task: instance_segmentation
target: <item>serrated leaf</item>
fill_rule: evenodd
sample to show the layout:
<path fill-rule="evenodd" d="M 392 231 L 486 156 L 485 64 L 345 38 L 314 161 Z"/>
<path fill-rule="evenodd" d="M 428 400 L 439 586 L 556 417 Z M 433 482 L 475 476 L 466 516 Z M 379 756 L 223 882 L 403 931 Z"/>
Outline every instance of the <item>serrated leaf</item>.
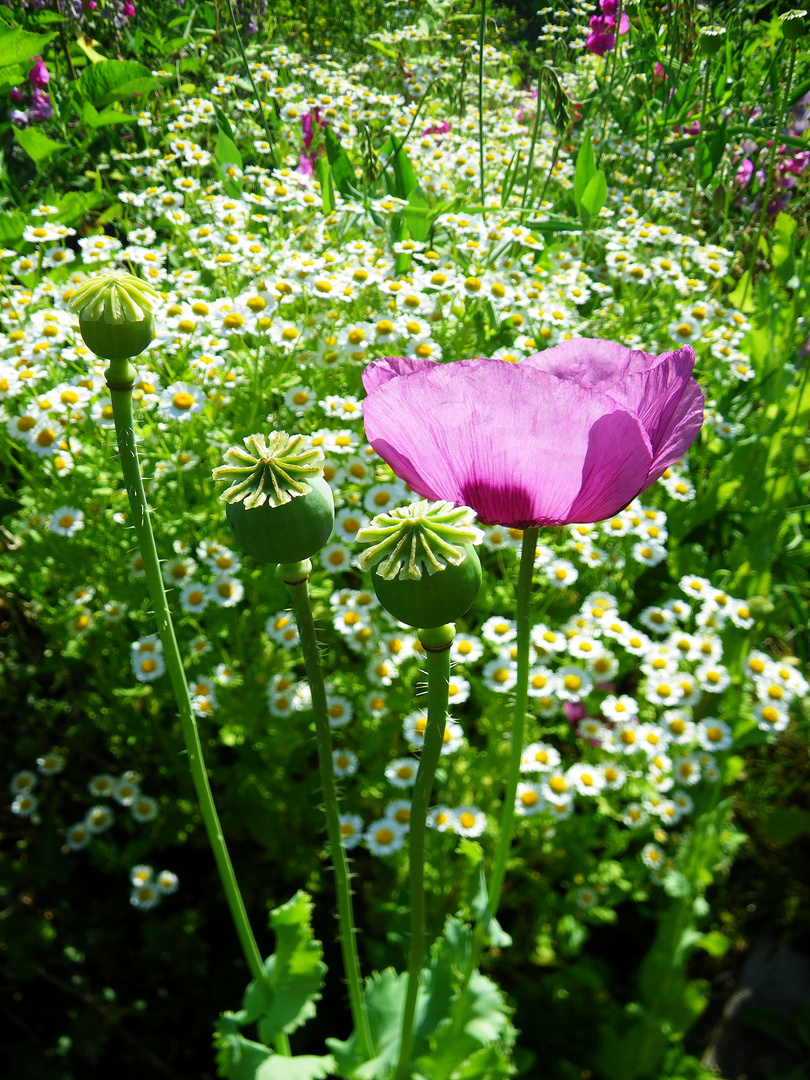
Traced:
<path fill-rule="evenodd" d="M 300 891 L 288 902 L 270 913 L 270 924 L 276 934 L 276 951 L 265 963 L 269 981 L 269 989 L 252 980 L 245 992 L 242 1011 L 236 1017 L 241 1026 L 257 1020 L 260 1037 L 268 1044 L 279 1033 L 291 1034 L 315 1013 L 314 1001 L 319 1000 L 326 966 L 323 962 L 321 945 L 314 937 L 311 926 L 312 901 L 306 893 Z"/>
<path fill-rule="evenodd" d="M 286 1057 L 275 1053 L 261 1065 L 255 1075 L 255 1080 L 320 1080 L 331 1075 L 336 1066 L 335 1059 L 330 1055 L 323 1056 L 303 1055 Z"/>

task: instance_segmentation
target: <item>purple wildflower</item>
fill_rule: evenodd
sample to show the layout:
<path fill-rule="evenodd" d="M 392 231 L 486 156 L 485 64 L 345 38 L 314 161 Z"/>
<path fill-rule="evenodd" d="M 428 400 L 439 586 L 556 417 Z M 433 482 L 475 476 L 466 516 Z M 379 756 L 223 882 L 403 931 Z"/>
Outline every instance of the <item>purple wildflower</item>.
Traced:
<path fill-rule="evenodd" d="M 44 61 L 41 57 L 37 57 L 36 62 L 30 71 L 28 77 L 33 86 L 43 91 L 50 80 L 51 76 L 46 66 Z"/>

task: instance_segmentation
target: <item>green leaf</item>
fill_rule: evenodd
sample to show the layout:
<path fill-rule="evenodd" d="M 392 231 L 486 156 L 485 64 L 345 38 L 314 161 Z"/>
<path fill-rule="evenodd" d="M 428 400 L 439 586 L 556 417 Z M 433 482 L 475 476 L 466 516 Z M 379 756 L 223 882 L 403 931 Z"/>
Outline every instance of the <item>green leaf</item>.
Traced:
<path fill-rule="evenodd" d="M 388 164 L 393 168 L 394 178 L 393 190 L 389 189 L 391 195 L 406 201 L 410 195 L 418 186 L 416 174 L 402 144 L 393 135 L 389 138 L 393 148 L 393 155 Z"/>
<path fill-rule="evenodd" d="M 325 1056 L 305 1055 L 288 1057 L 275 1053 L 267 1047 L 247 1039 L 238 1032 L 238 1024 L 233 1014 L 223 1014 L 218 1021 L 214 1040 L 217 1053 L 217 1063 L 219 1074 L 229 1080 L 321 1080 L 331 1074 L 335 1067 L 335 1059 L 330 1055 Z"/>
<path fill-rule="evenodd" d="M 22 148 L 37 165 L 44 163 L 60 150 L 64 148 L 66 144 L 52 140 L 37 128 L 14 129 L 14 138 Z"/>
<path fill-rule="evenodd" d="M 124 123 L 133 123 L 133 117 L 129 114 L 117 110 L 107 109 L 99 112 L 91 102 L 86 100 L 82 107 L 82 119 L 88 127 L 94 128 Z"/>
<path fill-rule="evenodd" d="M 243 164 L 241 154 L 230 134 L 220 127 L 218 131 L 214 154 L 215 160 L 222 166 L 234 165 L 241 170 Z"/>
<path fill-rule="evenodd" d="M 604 171 L 599 168 L 590 179 L 581 196 L 579 211 L 584 224 L 589 227 L 597 217 L 607 198 L 607 185 Z"/>
<path fill-rule="evenodd" d="M 328 159 L 325 155 L 319 155 L 316 160 L 316 171 L 321 188 L 323 214 L 327 216 L 334 210 L 335 206 L 334 184 L 331 170 Z"/>
<path fill-rule="evenodd" d="M 591 141 L 590 131 L 587 131 L 577 156 L 574 180 L 574 196 L 577 213 L 581 214 L 583 194 L 596 173 L 595 159 Z"/>
<path fill-rule="evenodd" d="M 56 33 L 40 34 L 34 34 L 19 28 L 0 34 L 0 68 L 25 62 L 44 51 L 45 45 L 57 36 Z"/>
<path fill-rule="evenodd" d="M 99 102 L 104 105 L 149 93 L 163 85 L 160 80 L 150 75 L 148 77 L 138 78 L 128 81 L 108 93 Z"/>
<path fill-rule="evenodd" d="M 134 83 L 144 81 L 160 86 L 159 81 L 152 78 L 150 70 L 143 65 L 134 61 L 102 60 L 86 68 L 75 85 L 80 95 L 94 103 L 104 103 L 110 100 L 110 95 L 121 92 L 123 88 Z"/>
<path fill-rule="evenodd" d="M 0 241 L 3 245 L 16 243 L 21 240 L 24 230 L 28 223 L 27 218 L 16 210 L 4 209 L 2 214 L 0 214 Z"/>
<path fill-rule="evenodd" d="M 324 131 L 324 138 L 328 158 L 332 171 L 333 182 L 338 191 L 345 196 L 351 198 L 355 195 L 354 185 L 355 179 L 354 169 L 346 152 L 332 131 L 328 126 Z"/>
<path fill-rule="evenodd" d="M 269 993 L 253 980 L 245 992 L 242 1012 L 236 1016 L 241 1025 L 257 1020 L 260 1037 L 268 1044 L 279 1032 L 290 1034 L 315 1014 L 314 1002 L 320 999 L 320 993 L 326 968 L 323 962 L 321 944 L 314 938 L 311 926 L 312 901 L 306 893 L 299 891 L 288 903 L 270 912 L 270 923 L 276 934 L 276 952 L 264 963 L 271 984 Z"/>

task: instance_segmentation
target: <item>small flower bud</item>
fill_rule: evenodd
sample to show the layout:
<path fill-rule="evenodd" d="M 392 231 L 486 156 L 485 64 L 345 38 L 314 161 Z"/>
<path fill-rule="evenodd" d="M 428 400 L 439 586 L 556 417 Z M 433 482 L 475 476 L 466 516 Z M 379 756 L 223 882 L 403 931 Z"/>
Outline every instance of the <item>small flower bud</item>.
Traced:
<path fill-rule="evenodd" d="M 723 45 L 726 37 L 726 28 L 722 26 L 713 25 L 702 28 L 699 34 L 698 45 L 701 52 L 705 55 L 710 56 L 716 54 Z"/>

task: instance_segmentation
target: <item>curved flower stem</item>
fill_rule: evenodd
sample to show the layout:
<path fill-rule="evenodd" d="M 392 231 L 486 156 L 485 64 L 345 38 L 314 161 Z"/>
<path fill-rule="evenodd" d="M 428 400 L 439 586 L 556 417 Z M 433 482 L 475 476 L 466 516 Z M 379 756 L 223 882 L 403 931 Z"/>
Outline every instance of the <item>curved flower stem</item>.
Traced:
<path fill-rule="evenodd" d="M 198 726 L 191 706 L 187 682 L 166 597 L 137 455 L 132 408 L 132 365 L 126 364 L 128 378 L 107 375 L 121 464 L 137 537 L 166 664 L 177 704 L 189 766 L 208 838 L 242 949 L 253 979 L 269 990 L 269 981 L 260 952 L 250 925 L 217 814 L 204 762 Z"/>
<path fill-rule="evenodd" d="M 529 683 L 532 579 L 539 529 L 535 527 L 524 530 L 517 588 L 516 622 L 517 634 L 517 679 L 510 752 L 501 818 L 501 825 L 488 892 L 486 909 L 476 922 L 469 956 L 462 978 L 459 996 L 464 994 L 476 968 L 487 937 L 489 926 L 497 912 L 502 892 L 514 829 L 515 806 L 523 748 L 525 719 L 528 703 L 528 681 Z"/>
<path fill-rule="evenodd" d="M 341 836 L 339 817 L 339 804 L 334 775 L 332 742 L 327 711 L 327 699 L 307 584 L 309 568 L 308 561 L 302 564 L 282 564 L 277 573 L 287 583 L 297 624 L 307 677 L 311 692 L 317 739 L 317 749 L 328 837 L 334 869 L 340 943 L 352 1014 L 359 1050 L 365 1061 L 373 1056 L 373 1044 L 366 1005 L 363 998 L 361 973 L 354 921 L 348 861 Z"/>
<path fill-rule="evenodd" d="M 450 647 L 455 633 L 450 634 L 448 642 L 435 649 L 419 634 L 427 653 L 428 689 L 428 712 L 424 743 L 416 778 L 411 808 L 411 823 L 409 839 L 409 861 L 411 916 L 411 931 L 408 961 L 407 988 L 402 1020 L 399 1058 L 394 1080 L 405 1080 L 409 1077 L 414 1037 L 415 1012 L 421 972 L 424 964 L 426 930 L 424 878 L 426 819 L 434 779 L 441 753 L 447 716 L 449 695 Z"/>

